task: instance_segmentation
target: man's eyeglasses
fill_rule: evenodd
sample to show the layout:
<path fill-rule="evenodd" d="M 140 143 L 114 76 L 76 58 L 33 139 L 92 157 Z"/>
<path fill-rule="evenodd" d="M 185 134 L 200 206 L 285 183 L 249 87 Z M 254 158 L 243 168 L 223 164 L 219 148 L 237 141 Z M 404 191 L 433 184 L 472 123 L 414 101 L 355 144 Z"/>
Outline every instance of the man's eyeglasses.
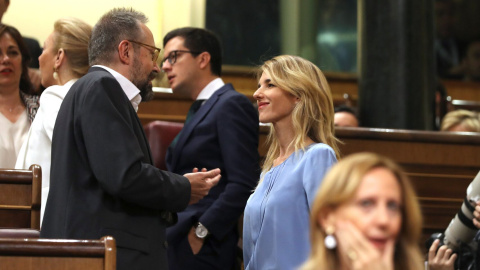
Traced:
<path fill-rule="evenodd" d="M 155 62 L 156 62 L 160 53 L 161 49 L 147 44 L 132 40 L 128 40 L 128 41 L 139 45 L 144 47 L 149 48 L 154 50 L 152 54 L 152 61 Z"/>
<path fill-rule="evenodd" d="M 161 66 L 162 68 L 164 64 L 167 59 L 170 64 L 171 65 L 175 64 L 177 60 L 177 56 L 179 52 L 182 53 L 190 53 L 194 55 L 197 55 L 201 53 L 201 52 L 190 51 L 186 50 L 173 50 L 175 51 L 171 51 L 166 58 L 164 58 L 161 64 Z"/>

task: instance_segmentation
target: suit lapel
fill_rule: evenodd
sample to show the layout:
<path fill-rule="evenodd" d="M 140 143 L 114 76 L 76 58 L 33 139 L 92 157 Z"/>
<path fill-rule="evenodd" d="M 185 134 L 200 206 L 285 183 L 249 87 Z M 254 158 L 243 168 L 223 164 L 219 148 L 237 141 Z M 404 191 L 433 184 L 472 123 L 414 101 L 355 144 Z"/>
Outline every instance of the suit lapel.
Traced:
<path fill-rule="evenodd" d="M 221 88 L 214 93 L 200 108 L 196 113 L 192 120 L 188 124 L 184 126 L 176 144 L 174 149 L 168 149 L 172 151 L 173 158 L 171 170 L 174 171 L 179 158 L 185 144 L 187 140 L 190 136 L 194 129 L 208 114 L 223 93 L 230 89 L 229 84 L 227 84 Z"/>
<path fill-rule="evenodd" d="M 129 114 L 132 120 L 133 130 L 136 135 L 142 150 L 148 161 L 148 163 L 153 165 L 153 161 L 149 144 L 147 139 L 142 125 L 135 110 L 134 111 L 133 106 L 128 106 Z M 104 72 L 109 76 L 114 78 L 112 74 L 103 68 L 99 67 L 91 67 L 88 72 L 95 72 L 100 71 Z M 122 93 L 124 93 L 125 98 L 129 104 L 131 102 L 126 95 L 122 89 Z M 119 89 L 122 86 L 115 80 L 117 82 Z"/>

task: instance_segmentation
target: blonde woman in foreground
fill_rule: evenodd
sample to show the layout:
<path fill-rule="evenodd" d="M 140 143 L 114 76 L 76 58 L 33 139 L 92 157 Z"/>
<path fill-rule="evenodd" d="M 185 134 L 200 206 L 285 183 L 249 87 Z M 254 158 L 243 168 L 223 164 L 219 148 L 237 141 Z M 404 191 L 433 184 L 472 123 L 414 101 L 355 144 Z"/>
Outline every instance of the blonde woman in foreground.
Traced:
<path fill-rule="evenodd" d="M 413 189 L 407 177 L 397 165 L 389 159 L 372 153 L 361 153 L 348 156 L 333 167 L 324 179 L 314 202 L 310 223 L 311 229 L 310 235 L 312 246 L 309 259 L 300 270 L 327 269 L 349 270 L 353 269 L 386 270 L 417 270 L 424 269 L 423 257 L 418 246 L 422 224 L 422 218 L 418 202 Z"/>
<path fill-rule="evenodd" d="M 270 123 L 269 148 L 264 164 L 260 182 L 248 201 L 245 211 L 243 241 L 245 270 L 283 269 L 290 270 L 299 267 L 305 260 L 309 252 L 309 218 L 311 206 L 318 188 L 324 175 L 337 160 L 338 156 L 337 140 L 334 136 L 334 111 L 329 86 L 322 72 L 312 63 L 300 57 L 287 55 L 281 55 L 265 62 L 260 71 L 261 76 L 254 97 L 257 101 L 260 123 Z"/>

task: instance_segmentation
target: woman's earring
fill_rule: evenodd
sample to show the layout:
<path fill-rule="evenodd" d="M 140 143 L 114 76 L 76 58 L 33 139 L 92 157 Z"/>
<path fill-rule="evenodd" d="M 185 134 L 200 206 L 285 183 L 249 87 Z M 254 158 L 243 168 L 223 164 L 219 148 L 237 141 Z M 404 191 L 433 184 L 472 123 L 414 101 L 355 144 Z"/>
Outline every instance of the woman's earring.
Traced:
<path fill-rule="evenodd" d="M 57 74 L 58 69 L 56 68 L 55 68 L 54 67 L 53 78 L 58 81 L 58 72 Z"/>
<path fill-rule="evenodd" d="M 334 227 L 332 226 L 328 226 L 325 231 L 327 235 L 326 236 L 324 240 L 324 243 L 326 248 L 331 250 L 336 248 L 337 244 L 337 242 L 335 236 L 333 235 L 335 231 Z"/>

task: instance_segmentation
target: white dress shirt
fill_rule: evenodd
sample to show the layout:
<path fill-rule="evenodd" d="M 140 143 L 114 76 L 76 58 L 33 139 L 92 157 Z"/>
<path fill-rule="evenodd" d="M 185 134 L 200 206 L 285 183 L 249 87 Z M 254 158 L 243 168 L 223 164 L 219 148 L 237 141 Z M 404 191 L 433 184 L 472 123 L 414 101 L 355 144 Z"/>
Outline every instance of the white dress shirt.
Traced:
<path fill-rule="evenodd" d="M 138 106 L 140 103 L 142 99 L 140 94 L 140 90 L 129 80 L 121 74 L 114 70 L 108 67 L 101 65 L 94 65 L 94 67 L 99 67 L 104 69 L 108 71 L 118 82 L 125 93 L 128 99 L 130 100 L 135 111 L 138 111 Z"/>
<path fill-rule="evenodd" d="M 225 84 L 221 78 L 217 78 L 213 80 L 208 84 L 202 90 L 197 97 L 197 100 L 202 99 L 206 100 L 210 98 L 216 91 L 225 85 Z"/>

